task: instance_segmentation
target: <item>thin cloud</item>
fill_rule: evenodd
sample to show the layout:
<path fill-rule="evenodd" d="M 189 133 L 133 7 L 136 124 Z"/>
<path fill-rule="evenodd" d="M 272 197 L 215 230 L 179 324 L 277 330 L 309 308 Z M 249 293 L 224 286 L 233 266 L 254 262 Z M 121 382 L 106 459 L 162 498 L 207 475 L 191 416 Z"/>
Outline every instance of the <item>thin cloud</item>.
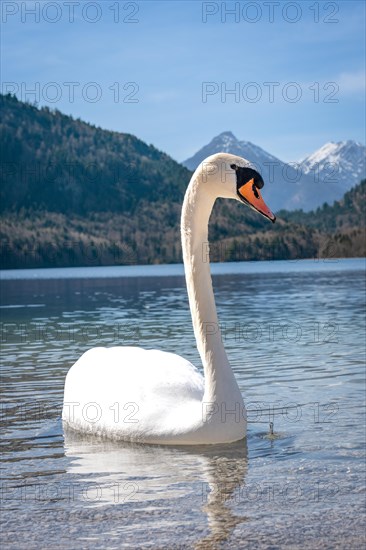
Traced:
<path fill-rule="evenodd" d="M 364 71 L 357 71 L 355 72 L 341 73 L 336 80 L 342 92 L 351 94 L 358 93 L 365 93 L 366 89 L 366 75 Z"/>

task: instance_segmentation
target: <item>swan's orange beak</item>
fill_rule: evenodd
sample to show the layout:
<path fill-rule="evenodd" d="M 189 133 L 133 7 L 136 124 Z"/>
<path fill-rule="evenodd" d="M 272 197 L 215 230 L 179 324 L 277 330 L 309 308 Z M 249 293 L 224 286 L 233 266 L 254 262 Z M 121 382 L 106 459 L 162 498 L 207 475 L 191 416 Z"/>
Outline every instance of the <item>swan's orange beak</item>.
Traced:
<path fill-rule="evenodd" d="M 263 215 L 274 223 L 276 219 L 275 215 L 272 212 L 267 206 L 264 201 L 261 195 L 260 191 L 254 184 L 254 179 L 251 179 L 237 190 L 240 198 L 247 204 L 252 208 Z"/>

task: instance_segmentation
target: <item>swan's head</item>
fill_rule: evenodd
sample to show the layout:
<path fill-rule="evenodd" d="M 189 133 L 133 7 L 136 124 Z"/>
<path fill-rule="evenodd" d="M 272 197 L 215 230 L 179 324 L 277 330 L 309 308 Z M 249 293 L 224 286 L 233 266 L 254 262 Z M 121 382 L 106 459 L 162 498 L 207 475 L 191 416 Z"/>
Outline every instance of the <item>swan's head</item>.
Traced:
<path fill-rule="evenodd" d="M 250 162 L 241 157 L 235 155 L 219 153 L 206 158 L 197 169 L 199 173 L 201 182 L 217 197 L 236 199 L 258 212 L 274 223 L 276 219 L 275 216 L 265 203 L 260 192 L 264 185 L 262 177 L 255 169 L 250 166 Z"/>

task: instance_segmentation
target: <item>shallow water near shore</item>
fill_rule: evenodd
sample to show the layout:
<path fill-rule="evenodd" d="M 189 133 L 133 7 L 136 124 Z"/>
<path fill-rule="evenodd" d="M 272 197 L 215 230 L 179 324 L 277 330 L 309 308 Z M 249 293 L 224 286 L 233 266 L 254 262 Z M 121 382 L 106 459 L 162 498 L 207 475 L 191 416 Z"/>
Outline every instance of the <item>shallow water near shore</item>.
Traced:
<path fill-rule="evenodd" d="M 173 447 L 120 443 L 64 432 L 60 418 L 64 379 L 69 368 L 84 351 L 98 345 L 134 345 L 176 352 L 199 366 L 200 362 L 193 335 L 182 266 L 155 266 L 2 271 L 2 415 L 2 540 L 4 548 L 128 549 L 223 548 L 363 548 L 365 541 L 365 470 L 364 466 L 365 384 L 364 260 L 348 260 L 214 264 L 213 281 L 224 343 L 246 404 L 249 423 L 247 440 L 224 446 Z"/>

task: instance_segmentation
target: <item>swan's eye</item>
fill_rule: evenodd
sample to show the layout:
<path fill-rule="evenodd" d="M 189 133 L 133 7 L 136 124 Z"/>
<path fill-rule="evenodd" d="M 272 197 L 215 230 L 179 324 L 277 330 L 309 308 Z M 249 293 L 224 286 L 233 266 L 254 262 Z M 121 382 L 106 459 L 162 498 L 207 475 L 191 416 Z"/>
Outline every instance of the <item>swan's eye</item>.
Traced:
<path fill-rule="evenodd" d="M 256 178 L 255 181 L 255 185 L 258 189 L 262 189 L 264 185 L 264 183 L 262 179 L 260 178 Z"/>

